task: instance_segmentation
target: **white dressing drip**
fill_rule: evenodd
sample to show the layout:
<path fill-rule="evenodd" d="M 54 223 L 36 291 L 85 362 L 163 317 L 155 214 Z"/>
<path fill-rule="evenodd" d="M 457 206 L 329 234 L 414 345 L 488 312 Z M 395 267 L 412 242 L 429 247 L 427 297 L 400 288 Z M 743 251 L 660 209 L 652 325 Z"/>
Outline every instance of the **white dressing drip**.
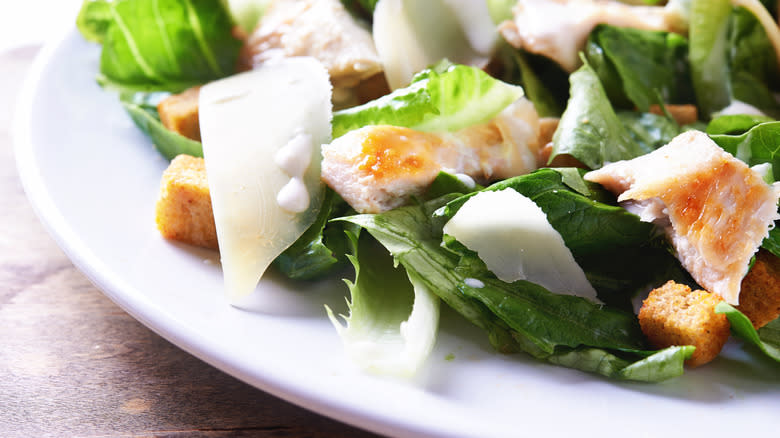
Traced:
<path fill-rule="evenodd" d="M 277 204 L 283 209 L 292 213 L 301 213 L 309 207 L 310 199 L 308 191 L 304 183 L 303 178 L 311 162 L 312 138 L 309 134 L 299 133 L 277 151 L 274 157 L 275 164 L 291 178 L 279 191 L 276 198 Z"/>

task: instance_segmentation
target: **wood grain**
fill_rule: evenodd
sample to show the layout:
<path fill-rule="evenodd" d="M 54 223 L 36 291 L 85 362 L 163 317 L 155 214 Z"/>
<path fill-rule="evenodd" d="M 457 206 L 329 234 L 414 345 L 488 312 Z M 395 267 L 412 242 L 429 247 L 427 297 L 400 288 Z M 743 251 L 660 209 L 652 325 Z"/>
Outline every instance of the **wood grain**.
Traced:
<path fill-rule="evenodd" d="M 0 171 L 0 437 L 58 436 L 99 436 L 289 437 L 369 437 L 373 435 L 301 409 L 234 379 L 177 348 L 141 325 L 106 298 L 74 267 L 40 225 L 24 195 L 14 164 L 10 132 L 12 102 L 35 53 L 36 48 L 24 48 L 0 55 Z"/>

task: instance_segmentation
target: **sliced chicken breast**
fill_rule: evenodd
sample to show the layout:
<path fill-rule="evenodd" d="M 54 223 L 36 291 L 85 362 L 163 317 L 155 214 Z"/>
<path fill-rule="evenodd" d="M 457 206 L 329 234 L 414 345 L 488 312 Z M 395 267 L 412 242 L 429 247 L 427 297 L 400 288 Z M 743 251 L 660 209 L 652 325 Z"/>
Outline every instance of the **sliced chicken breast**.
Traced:
<path fill-rule="evenodd" d="M 394 126 L 368 126 L 345 134 L 328 145 L 323 145 L 322 179 L 356 210 L 362 213 L 378 213 L 404 205 L 414 196 L 423 193 L 441 171 L 466 175 L 481 182 L 510 177 L 530 172 L 539 166 L 539 118 L 530 101 L 520 98 L 488 123 L 472 126 L 454 133 L 430 133 Z"/>
<path fill-rule="evenodd" d="M 679 135 L 667 145 L 649 154 L 630 160 L 613 163 L 585 175 L 586 180 L 599 183 L 617 195 L 622 205 L 640 215 L 642 220 L 657 223 L 664 228 L 682 264 L 699 284 L 734 305 L 739 303 L 740 285 L 749 268 L 750 259 L 756 252 L 778 216 L 777 209 L 780 185 L 768 185 L 758 173 L 719 147 L 704 132 L 690 131 Z"/>
<path fill-rule="evenodd" d="M 258 27 L 248 38 L 242 54 L 243 64 L 250 68 L 275 59 L 298 56 L 312 56 L 321 62 L 329 72 L 334 88 L 352 88 L 361 81 L 381 72 L 382 68 L 370 32 L 358 24 L 345 8 L 339 0 L 273 0 L 269 6 Z"/>
<path fill-rule="evenodd" d="M 581 64 L 577 54 L 584 46 L 590 32 L 599 24 L 605 24 L 649 30 L 682 31 L 684 27 L 680 12 L 672 4 L 668 7 L 632 6 L 612 0 L 519 0 L 513 10 L 513 19 L 500 24 L 499 31 L 511 45 L 552 59 L 568 71 L 573 71 Z"/>

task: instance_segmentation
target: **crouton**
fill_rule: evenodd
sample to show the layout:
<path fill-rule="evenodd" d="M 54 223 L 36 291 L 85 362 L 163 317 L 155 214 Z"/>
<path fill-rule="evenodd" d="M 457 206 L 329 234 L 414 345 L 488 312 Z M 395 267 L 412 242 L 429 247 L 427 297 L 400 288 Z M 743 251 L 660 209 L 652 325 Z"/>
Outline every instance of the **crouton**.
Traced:
<path fill-rule="evenodd" d="M 163 100 L 158 104 L 157 109 L 162 123 L 168 129 L 192 140 L 201 141 L 198 106 L 199 94 L 200 86 L 190 88 L 179 94 L 172 95 Z"/>
<path fill-rule="evenodd" d="M 639 320 L 641 329 L 652 345 L 659 349 L 671 346 L 694 345 L 696 350 L 686 364 L 692 367 L 700 366 L 714 359 L 719 353 L 729 337 L 730 331 L 730 324 L 725 314 L 716 314 L 714 308 L 722 299 L 703 290 L 692 291 L 688 286 L 669 281 L 661 287 L 653 290 L 644 301 L 639 313 Z"/>
<path fill-rule="evenodd" d="M 186 155 L 179 155 L 173 160 L 162 176 L 160 194 L 156 206 L 156 223 L 161 234 L 166 238 L 202 247 L 213 249 L 218 249 L 216 231 L 206 174 L 204 160 Z"/>
<path fill-rule="evenodd" d="M 678 125 L 687 125 L 696 122 L 698 119 L 698 111 L 696 106 L 691 104 L 684 104 L 680 105 L 666 104 L 665 109 Z M 659 104 L 654 104 L 649 107 L 649 112 L 658 115 L 665 115 Z"/>
<path fill-rule="evenodd" d="M 545 145 L 553 141 L 553 137 L 558 127 L 561 118 L 553 117 L 541 117 L 539 120 L 539 143 Z"/>
<path fill-rule="evenodd" d="M 738 309 L 748 317 L 757 329 L 780 317 L 780 258 L 765 250 L 761 250 L 757 253 L 755 262 L 752 268 L 742 281 L 739 304 Z"/>

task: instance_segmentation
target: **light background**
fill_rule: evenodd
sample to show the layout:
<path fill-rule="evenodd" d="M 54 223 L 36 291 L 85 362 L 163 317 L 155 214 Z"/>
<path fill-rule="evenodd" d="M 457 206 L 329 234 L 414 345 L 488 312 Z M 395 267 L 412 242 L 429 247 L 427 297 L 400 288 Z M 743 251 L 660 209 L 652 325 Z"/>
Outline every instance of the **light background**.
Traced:
<path fill-rule="evenodd" d="M 66 27 L 72 27 L 81 4 L 82 0 L 0 0 L 0 53 L 13 48 L 24 46 L 39 45 L 61 33 Z"/>

